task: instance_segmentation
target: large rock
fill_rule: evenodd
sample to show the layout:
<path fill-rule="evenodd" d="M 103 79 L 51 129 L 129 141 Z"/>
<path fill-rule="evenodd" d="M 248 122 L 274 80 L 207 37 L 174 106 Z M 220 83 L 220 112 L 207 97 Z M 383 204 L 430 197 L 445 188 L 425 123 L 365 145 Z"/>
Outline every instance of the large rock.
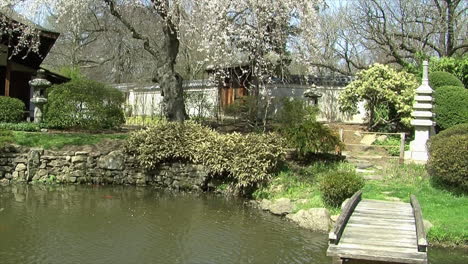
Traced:
<path fill-rule="evenodd" d="M 10 183 L 8 179 L 4 178 L 5 179 L 1 179 L 0 182 L 0 186 L 5 186 L 9 184 Z"/>
<path fill-rule="evenodd" d="M 79 163 L 86 162 L 88 157 L 84 155 L 79 155 L 71 157 L 71 162 L 74 163 Z"/>
<path fill-rule="evenodd" d="M 336 215 L 332 215 L 330 218 L 333 224 L 335 224 L 337 221 L 340 215 L 338 214 Z"/>
<path fill-rule="evenodd" d="M 360 144 L 366 145 L 369 146 L 373 144 L 376 140 L 377 138 L 375 134 L 368 134 L 366 135 L 361 139 Z"/>
<path fill-rule="evenodd" d="M 377 141 L 380 142 L 382 142 L 388 139 L 389 138 L 385 135 L 380 135 L 382 136 L 377 137 Z"/>
<path fill-rule="evenodd" d="M 26 181 L 28 181 L 28 182 L 32 180 L 41 164 L 41 155 L 43 155 L 44 151 L 43 149 L 31 149 L 28 154 L 27 172 L 26 177 Z"/>
<path fill-rule="evenodd" d="M 291 201 L 290 199 L 285 198 L 281 198 L 272 202 L 269 209 L 270 212 L 277 215 L 284 215 L 289 214 L 293 211 L 294 207 L 294 205 Z"/>
<path fill-rule="evenodd" d="M 27 166 L 25 164 L 21 163 L 17 164 L 17 165 L 15 169 L 15 171 L 22 172 L 20 171 L 25 171 L 27 170 Z"/>
<path fill-rule="evenodd" d="M 266 199 L 262 199 L 259 203 L 258 205 L 260 209 L 267 211 L 271 209 L 270 208 L 272 203 L 270 200 Z"/>
<path fill-rule="evenodd" d="M 294 214 L 290 214 L 285 217 L 297 223 L 300 226 L 304 228 L 313 230 L 318 231 L 328 232 L 332 224 L 330 217 L 330 214 L 328 210 L 324 208 L 313 208 L 306 210 L 301 210 Z"/>
<path fill-rule="evenodd" d="M 124 158 L 123 154 L 119 151 L 114 151 L 112 152 L 111 152 L 107 155 L 100 157 L 98 161 L 98 167 L 103 169 L 112 170 L 123 170 L 124 168 Z"/>

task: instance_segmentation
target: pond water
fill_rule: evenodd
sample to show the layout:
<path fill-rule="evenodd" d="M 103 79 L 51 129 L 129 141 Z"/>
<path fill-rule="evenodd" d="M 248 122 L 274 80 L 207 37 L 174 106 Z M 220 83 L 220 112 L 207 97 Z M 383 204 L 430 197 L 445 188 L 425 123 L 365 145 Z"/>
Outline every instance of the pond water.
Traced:
<path fill-rule="evenodd" d="M 195 264 L 216 263 L 310 263 L 330 264 L 331 260 L 325 256 L 327 245 L 327 235 L 302 229 L 282 219 L 244 205 L 243 200 L 200 194 L 172 194 L 151 189 L 125 186 L 117 187 L 87 186 L 42 186 L 18 185 L 16 186 L 0 187 L 0 263 L 7 264 L 35 263 L 39 264 L 94 263 L 134 264 L 155 263 L 191 263 Z M 431 264 L 455 264 L 468 263 L 467 252 L 460 250 L 432 249 Z"/>

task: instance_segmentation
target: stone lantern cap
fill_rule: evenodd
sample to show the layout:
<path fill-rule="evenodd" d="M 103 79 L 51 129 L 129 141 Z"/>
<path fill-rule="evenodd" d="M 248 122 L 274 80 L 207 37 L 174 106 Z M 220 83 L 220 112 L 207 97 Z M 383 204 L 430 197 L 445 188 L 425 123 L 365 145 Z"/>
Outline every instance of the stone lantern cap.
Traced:
<path fill-rule="evenodd" d="M 315 84 L 313 84 L 310 89 L 307 89 L 303 94 L 304 97 L 309 98 L 317 98 L 322 97 L 322 94 L 317 91 L 317 88 Z"/>
<path fill-rule="evenodd" d="M 45 78 L 45 71 L 41 69 L 37 71 L 37 78 L 32 79 L 34 80 L 29 81 L 29 85 L 34 88 L 40 88 L 38 89 L 50 87 L 51 86 L 51 82 L 46 79 Z"/>
<path fill-rule="evenodd" d="M 32 99 L 29 101 L 35 104 L 43 104 L 47 103 L 48 100 L 46 98 L 40 97 L 32 97 L 34 98 L 30 98 Z"/>

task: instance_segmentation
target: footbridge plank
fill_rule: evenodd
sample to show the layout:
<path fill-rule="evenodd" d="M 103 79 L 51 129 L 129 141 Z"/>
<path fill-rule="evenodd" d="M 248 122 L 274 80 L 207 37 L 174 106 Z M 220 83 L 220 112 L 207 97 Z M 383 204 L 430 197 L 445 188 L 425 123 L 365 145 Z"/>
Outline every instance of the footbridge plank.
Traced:
<path fill-rule="evenodd" d="M 352 197 L 340 216 L 334 229 L 330 234 L 330 244 L 326 255 L 336 257 L 341 260 L 351 259 L 354 260 L 377 261 L 385 263 L 408 263 L 427 264 L 427 245 L 422 219 L 421 209 L 415 197 L 411 196 L 411 203 L 392 202 L 373 200 L 362 200 L 360 191 Z"/>

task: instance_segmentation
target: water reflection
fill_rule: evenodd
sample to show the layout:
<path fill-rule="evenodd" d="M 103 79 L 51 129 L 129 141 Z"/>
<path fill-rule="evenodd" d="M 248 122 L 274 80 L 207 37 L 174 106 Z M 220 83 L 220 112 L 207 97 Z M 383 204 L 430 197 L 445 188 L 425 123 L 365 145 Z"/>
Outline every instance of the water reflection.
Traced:
<path fill-rule="evenodd" d="M 83 263 L 96 264 L 113 263 L 117 264 L 146 263 L 204 263 L 313 263 L 328 264 L 332 261 L 325 256 L 327 244 L 326 234 L 316 233 L 301 229 L 292 224 L 287 224 L 281 219 L 245 206 L 241 200 L 223 198 L 210 195 L 192 194 L 170 194 L 146 188 L 123 186 L 112 187 L 94 186 L 46 186 L 17 185 L 0 188 L 0 264 L 19 264 L 26 263 L 49 264 Z M 457 264 L 468 263 L 468 251 L 464 249 L 449 249 L 431 248 L 429 254 L 430 264 Z"/>
<path fill-rule="evenodd" d="M 254 210 L 243 205 L 243 201 L 206 195 L 184 194 L 169 194 L 150 189 L 124 186 L 116 187 L 88 186 L 40 186 L 20 185 L 0 188 L 0 208 L 5 208 L 0 214 L 0 256 L 3 263 L 179 263 L 330 263 L 330 259 L 325 256 L 327 243 L 325 234 L 310 232 L 285 223 L 282 219 Z"/>

